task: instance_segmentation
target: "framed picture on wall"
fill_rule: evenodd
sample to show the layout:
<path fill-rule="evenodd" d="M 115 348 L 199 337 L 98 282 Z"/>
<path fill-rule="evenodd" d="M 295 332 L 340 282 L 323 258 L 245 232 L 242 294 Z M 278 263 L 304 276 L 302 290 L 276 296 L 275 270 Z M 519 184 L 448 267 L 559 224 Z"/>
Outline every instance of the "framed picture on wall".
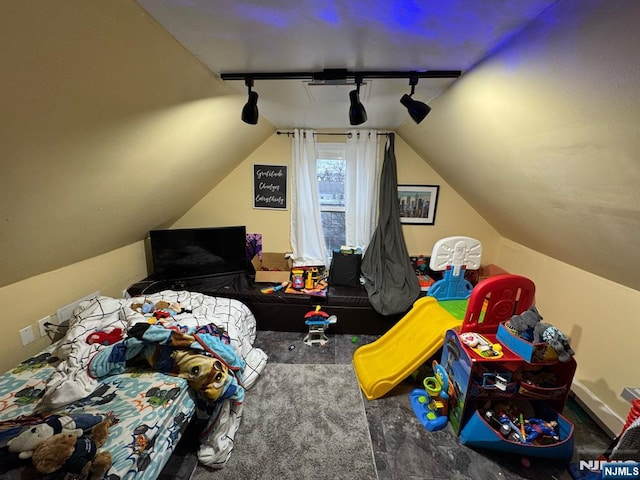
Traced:
<path fill-rule="evenodd" d="M 287 210 L 287 165 L 263 165 L 253 164 L 253 208 L 258 209 L 268 209 Z"/>
<path fill-rule="evenodd" d="M 404 185 L 398 185 L 398 205 L 401 224 L 434 225 L 438 198 L 439 189 L 438 185 Z"/>

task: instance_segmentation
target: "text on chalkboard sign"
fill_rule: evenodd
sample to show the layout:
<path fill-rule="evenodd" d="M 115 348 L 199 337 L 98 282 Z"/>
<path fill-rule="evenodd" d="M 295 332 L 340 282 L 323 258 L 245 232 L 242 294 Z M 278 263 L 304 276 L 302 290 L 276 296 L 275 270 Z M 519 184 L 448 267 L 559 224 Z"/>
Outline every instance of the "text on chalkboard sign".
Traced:
<path fill-rule="evenodd" d="M 254 208 L 279 209 L 287 209 L 287 166 L 281 165 L 254 165 L 254 176 L 253 180 L 254 186 Z"/>

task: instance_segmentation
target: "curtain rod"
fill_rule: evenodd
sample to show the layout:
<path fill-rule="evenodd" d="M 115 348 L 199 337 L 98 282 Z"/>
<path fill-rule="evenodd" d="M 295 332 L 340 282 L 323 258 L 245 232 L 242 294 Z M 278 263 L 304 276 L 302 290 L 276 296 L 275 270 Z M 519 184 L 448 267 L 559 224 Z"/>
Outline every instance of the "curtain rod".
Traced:
<path fill-rule="evenodd" d="M 353 133 L 349 132 L 330 132 L 324 133 L 318 132 L 314 132 L 314 135 L 340 136 L 344 136 L 351 137 Z M 282 135 L 293 136 L 295 132 L 289 131 L 276 131 L 276 135 Z M 376 135 L 379 136 L 387 136 L 394 132 L 377 132 Z"/>

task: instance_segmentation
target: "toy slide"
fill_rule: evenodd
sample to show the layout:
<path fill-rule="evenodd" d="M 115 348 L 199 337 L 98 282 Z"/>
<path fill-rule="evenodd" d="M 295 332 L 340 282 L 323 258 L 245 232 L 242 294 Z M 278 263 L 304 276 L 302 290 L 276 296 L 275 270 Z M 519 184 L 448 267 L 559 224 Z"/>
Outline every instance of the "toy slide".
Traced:
<path fill-rule="evenodd" d="M 464 311 L 459 319 L 443 308 L 434 297 L 422 297 L 414 303 L 412 308 L 403 318 L 378 340 L 360 347 L 354 352 L 353 361 L 359 384 L 367 399 L 371 400 L 382 397 L 437 352 L 444 343 L 446 331 L 461 325 Z"/>

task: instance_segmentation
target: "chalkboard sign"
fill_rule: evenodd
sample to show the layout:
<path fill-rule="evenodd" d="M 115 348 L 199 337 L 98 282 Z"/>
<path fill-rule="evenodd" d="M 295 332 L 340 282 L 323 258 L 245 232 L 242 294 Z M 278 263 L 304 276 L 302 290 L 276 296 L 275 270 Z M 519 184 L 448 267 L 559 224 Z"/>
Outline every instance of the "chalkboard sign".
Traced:
<path fill-rule="evenodd" d="M 254 165 L 254 208 L 277 209 L 287 209 L 287 166 L 275 165 Z"/>

